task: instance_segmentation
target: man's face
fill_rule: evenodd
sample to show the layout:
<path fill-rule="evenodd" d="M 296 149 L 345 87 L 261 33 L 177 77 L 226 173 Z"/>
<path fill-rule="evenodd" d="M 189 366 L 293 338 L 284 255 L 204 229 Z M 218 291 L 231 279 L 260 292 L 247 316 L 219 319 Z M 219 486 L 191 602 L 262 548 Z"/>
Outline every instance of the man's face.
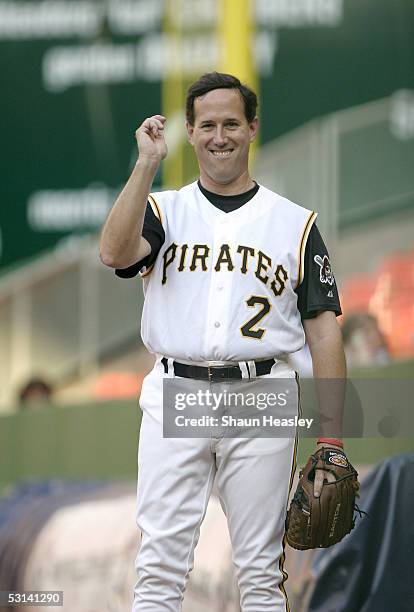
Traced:
<path fill-rule="evenodd" d="M 206 184 L 227 185 L 238 179 L 242 174 L 248 172 L 248 156 L 250 144 L 255 138 L 258 126 L 258 121 L 256 117 L 249 125 L 245 116 L 243 99 L 237 89 L 216 89 L 194 100 L 194 125 L 187 124 L 188 139 L 194 148 L 200 168 L 200 179 Z"/>

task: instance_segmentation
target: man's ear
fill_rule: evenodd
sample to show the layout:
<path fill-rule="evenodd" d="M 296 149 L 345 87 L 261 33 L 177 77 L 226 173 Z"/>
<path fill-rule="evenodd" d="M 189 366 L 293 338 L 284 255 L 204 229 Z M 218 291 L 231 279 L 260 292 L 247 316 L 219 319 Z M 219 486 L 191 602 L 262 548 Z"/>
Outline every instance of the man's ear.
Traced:
<path fill-rule="evenodd" d="M 257 135 L 259 127 L 259 121 L 257 115 L 249 125 L 250 138 L 250 142 L 254 141 Z"/>
<path fill-rule="evenodd" d="M 193 144 L 193 142 L 192 138 L 194 130 L 194 126 L 192 125 L 187 121 L 186 122 L 187 137 L 190 144 Z"/>

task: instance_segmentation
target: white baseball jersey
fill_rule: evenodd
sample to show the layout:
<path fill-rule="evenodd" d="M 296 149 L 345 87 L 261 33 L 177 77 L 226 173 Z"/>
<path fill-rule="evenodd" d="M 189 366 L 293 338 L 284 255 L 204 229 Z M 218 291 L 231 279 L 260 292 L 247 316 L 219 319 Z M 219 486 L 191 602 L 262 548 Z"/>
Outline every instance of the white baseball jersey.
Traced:
<path fill-rule="evenodd" d="M 145 297 L 141 328 L 143 342 L 150 352 L 188 361 L 240 361 L 259 358 L 282 357 L 303 347 L 305 338 L 295 292 L 303 277 L 305 246 L 310 229 L 316 217 L 315 213 L 295 204 L 262 186 L 251 200 L 239 209 L 226 213 L 211 204 L 195 182 L 177 191 L 167 191 L 151 194 L 150 202 L 165 231 L 165 241 L 153 266 L 142 272 Z"/>

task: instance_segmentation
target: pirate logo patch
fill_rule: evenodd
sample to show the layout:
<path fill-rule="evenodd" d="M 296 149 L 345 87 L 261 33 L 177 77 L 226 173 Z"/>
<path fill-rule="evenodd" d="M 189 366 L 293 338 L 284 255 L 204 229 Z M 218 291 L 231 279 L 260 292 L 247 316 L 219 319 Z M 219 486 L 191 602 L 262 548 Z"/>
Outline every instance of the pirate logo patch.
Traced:
<path fill-rule="evenodd" d="M 343 454 L 339 453 L 335 453 L 331 452 L 329 455 L 328 462 L 340 467 L 347 468 L 348 464 L 346 457 Z"/>
<path fill-rule="evenodd" d="M 326 284 L 333 285 L 335 281 L 333 275 L 329 258 L 326 254 L 322 257 L 319 255 L 315 255 L 314 260 L 320 267 L 320 282 Z"/>

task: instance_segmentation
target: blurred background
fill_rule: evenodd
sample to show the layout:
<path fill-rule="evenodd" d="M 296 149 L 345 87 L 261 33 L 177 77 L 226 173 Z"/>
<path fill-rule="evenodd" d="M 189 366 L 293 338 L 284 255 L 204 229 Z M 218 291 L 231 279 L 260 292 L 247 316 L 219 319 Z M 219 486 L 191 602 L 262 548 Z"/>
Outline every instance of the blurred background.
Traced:
<path fill-rule="evenodd" d="M 0 232 L 0 492 L 0 586 L 66 584 L 68 611 L 120 610 L 128 608 L 138 536 L 133 524 L 136 457 L 140 417 L 138 398 L 142 380 L 154 361 L 140 343 L 139 324 L 143 297 L 139 279 L 121 280 L 99 262 L 98 232 L 137 158 L 134 131 L 145 117 L 160 112 L 166 116 L 169 154 L 157 175 L 155 189 L 179 187 L 197 176 L 196 162 L 186 142 L 183 105 L 187 86 L 205 71 L 218 70 L 233 73 L 256 89 L 259 96 L 260 135 L 251 158 L 252 176 L 260 183 L 319 213 L 318 223 L 330 252 L 345 314 L 340 318 L 349 366 L 357 377 L 414 378 L 414 5 L 411 0 L 7 0 L 0 0 L 1 133 Z M 199 549 L 189 610 L 237 611 L 228 544 L 224 547 L 225 522 L 213 498 Z M 413 438 L 401 432 L 372 440 L 348 440 L 352 460 L 367 474 L 382 462 L 411 451 Z M 291 571 L 308 586 L 311 565 L 294 560 Z M 111 576 L 108 602 L 97 587 L 98 578 Z M 304 439 L 298 460 L 303 461 L 312 445 Z M 305 353 L 297 365 L 306 373 L 309 364 Z M 116 516 L 130 528 L 120 536 Z M 307 611 L 301 590 L 297 609 Z M 73 587 L 81 575 L 85 582 L 83 589 Z M 61 530 L 73 535 L 63 544 Z M 74 552 L 73 541 L 85 544 Z"/>

